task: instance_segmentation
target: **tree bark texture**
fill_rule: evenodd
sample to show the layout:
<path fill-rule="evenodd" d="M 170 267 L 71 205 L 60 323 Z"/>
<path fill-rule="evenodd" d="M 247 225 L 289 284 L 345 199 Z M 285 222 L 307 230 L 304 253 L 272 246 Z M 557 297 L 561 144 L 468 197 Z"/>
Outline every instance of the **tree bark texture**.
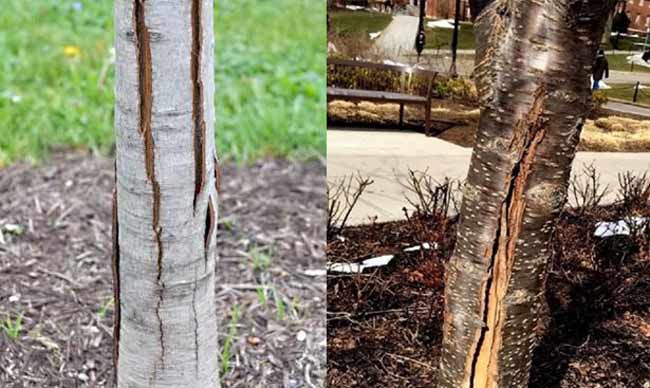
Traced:
<path fill-rule="evenodd" d="M 214 143 L 214 70 L 213 0 L 115 0 L 116 87 L 115 116 L 116 146 L 116 192 L 114 198 L 114 291 L 116 314 L 114 332 L 114 358 L 117 388 L 181 387 L 213 388 L 219 386 L 215 286 L 217 197 L 219 170 Z"/>
<path fill-rule="evenodd" d="M 583 124 L 591 106 L 589 76 L 606 20 L 614 4 L 614 0 L 520 0 L 478 1 L 471 5 L 476 16 L 477 51 L 475 79 L 481 100 L 481 115 L 477 137 L 466 182 L 455 251 L 446 271 L 445 314 L 439 384 L 440 388 L 514 388 L 527 386 L 536 336 L 537 313 L 543 294 L 544 269 L 549 255 L 549 241 L 559 213 L 565 204 L 571 167 Z"/>

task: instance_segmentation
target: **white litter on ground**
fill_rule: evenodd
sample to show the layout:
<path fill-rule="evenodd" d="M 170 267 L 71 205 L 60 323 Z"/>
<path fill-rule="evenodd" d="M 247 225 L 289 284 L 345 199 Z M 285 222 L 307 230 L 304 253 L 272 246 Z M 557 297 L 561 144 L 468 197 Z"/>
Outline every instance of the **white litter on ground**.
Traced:
<path fill-rule="evenodd" d="M 356 11 L 365 9 L 365 7 L 361 6 L 350 5 L 346 5 L 346 7 L 344 8 L 351 10 Z"/>
<path fill-rule="evenodd" d="M 328 272 L 351 273 L 362 273 L 362 267 L 357 263 L 329 263 L 328 266 Z"/>
<path fill-rule="evenodd" d="M 328 263 L 328 271 L 332 272 L 347 273 L 360 273 L 367 268 L 372 268 L 384 266 L 390 263 L 390 262 L 394 257 L 394 255 L 385 255 L 372 258 L 365 260 L 360 263 Z"/>
<path fill-rule="evenodd" d="M 428 243 L 423 243 L 423 244 L 410 247 L 404 249 L 403 251 L 405 252 L 409 252 L 418 251 L 422 249 L 427 250 L 431 249 L 431 245 Z M 437 243 L 433 243 L 434 247 L 434 249 L 437 249 Z"/>
<path fill-rule="evenodd" d="M 302 272 L 307 276 L 316 277 L 321 276 L 325 276 L 326 274 L 326 270 L 322 269 L 308 269 Z"/>
<path fill-rule="evenodd" d="M 434 28 L 454 29 L 454 20 L 450 19 L 444 19 L 440 20 L 432 21 L 427 22 L 427 27 Z"/>
<path fill-rule="evenodd" d="M 641 217 L 633 217 L 628 220 L 620 220 L 616 222 L 600 222 L 596 223 L 596 229 L 594 232 L 594 236 L 599 237 L 609 237 L 617 235 L 630 235 L 631 231 L 630 224 L 632 224 L 635 228 L 639 228 L 644 229 L 647 223 L 647 218 Z"/>
<path fill-rule="evenodd" d="M 373 40 L 377 38 L 381 35 L 381 31 L 377 31 L 379 32 L 369 33 L 369 36 L 372 41 Z"/>

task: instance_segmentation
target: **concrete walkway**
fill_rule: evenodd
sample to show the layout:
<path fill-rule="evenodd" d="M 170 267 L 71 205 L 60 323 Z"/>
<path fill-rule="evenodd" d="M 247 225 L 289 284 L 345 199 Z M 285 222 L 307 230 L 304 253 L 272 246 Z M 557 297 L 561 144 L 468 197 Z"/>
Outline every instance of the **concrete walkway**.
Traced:
<path fill-rule="evenodd" d="M 395 15 L 388 26 L 382 32 L 375 44 L 387 54 L 387 57 L 397 58 L 403 53 L 414 52 L 415 40 L 418 29 L 418 18 L 413 16 L 401 15 Z"/>
<path fill-rule="evenodd" d="M 332 182 L 357 173 L 374 180 L 374 184 L 368 188 L 351 214 L 350 224 L 368 223 L 371 218 L 376 216 L 378 221 L 385 221 L 403 219 L 402 207 L 410 207 L 405 199 L 406 190 L 399 182 L 405 179 L 409 170 L 424 171 L 436 179 L 441 180 L 447 177 L 460 180 L 465 179 L 472 149 L 460 147 L 436 138 L 427 138 L 420 133 L 329 129 L 327 133 L 328 152 L 327 163 L 328 182 Z M 579 172 L 585 164 L 593 164 L 601 175 L 601 182 L 614 190 L 606 199 L 610 201 L 615 198 L 615 191 L 618 186 L 618 173 L 628 171 L 642 173 L 650 169 L 650 153 L 603 153 L 579 152 L 574 163 L 574 173 Z"/>
<path fill-rule="evenodd" d="M 650 108 L 638 105 L 623 103 L 615 101 L 610 101 L 605 104 L 604 108 L 612 111 L 630 114 L 648 117 L 650 120 Z"/>

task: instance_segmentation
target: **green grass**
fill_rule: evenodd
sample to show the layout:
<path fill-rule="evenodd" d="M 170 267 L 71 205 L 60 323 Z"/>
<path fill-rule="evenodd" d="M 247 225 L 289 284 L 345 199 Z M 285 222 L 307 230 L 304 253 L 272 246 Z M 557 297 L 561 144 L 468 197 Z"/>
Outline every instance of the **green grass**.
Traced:
<path fill-rule="evenodd" d="M 228 328 L 228 332 L 225 339 L 221 354 L 221 371 L 220 375 L 222 379 L 228 372 L 230 368 L 230 364 L 231 352 L 232 344 L 235 339 L 237 332 L 237 326 L 239 322 L 240 316 L 240 309 L 239 305 L 233 305 L 231 312 L 231 318 L 229 322 Z"/>
<path fill-rule="evenodd" d="M 113 46 L 113 2 L 90 0 L 5 0 L 0 11 L 0 98 L 0 166 L 18 160 L 41 160 L 53 146 L 86 148 L 105 153 L 111 149 L 113 142 L 113 104 L 114 66 L 110 65 L 110 51 Z M 325 3 L 311 0 L 237 1 L 215 0 L 216 68 L 216 127 L 219 150 L 223 157 L 243 161 L 264 157 L 304 158 L 325 154 L 325 62 L 326 50 Z M 79 47 L 80 55 L 75 57 L 65 56 L 65 46 Z M 102 81 L 100 74 L 103 67 L 107 67 L 106 78 Z"/>
<path fill-rule="evenodd" d="M 636 45 L 635 43 L 645 43 L 645 37 L 636 37 L 638 38 L 621 36 L 619 40 L 618 50 L 629 51 L 638 51 L 642 50 L 642 46 Z M 602 47 L 608 50 L 613 49 L 613 46 L 610 39 L 608 42 L 602 45 Z"/>
<path fill-rule="evenodd" d="M 425 30 L 426 34 L 426 41 L 425 48 L 430 49 L 441 49 L 450 50 L 453 36 L 453 29 L 439 28 L 428 28 Z M 475 49 L 475 38 L 473 26 L 472 24 L 465 23 L 461 23 L 459 33 L 459 38 L 458 49 Z"/>
<path fill-rule="evenodd" d="M 613 89 L 600 89 L 608 98 L 612 98 L 624 100 L 631 102 L 633 101 L 634 89 L 634 84 L 617 84 L 609 86 Z M 650 105 L 650 89 L 640 89 L 638 95 L 637 103 L 642 104 Z"/>
<path fill-rule="evenodd" d="M 362 33 L 369 33 L 381 31 L 387 27 L 392 20 L 392 16 L 387 14 L 364 11 L 339 10 L 330 12 L 330 21 L 332 30 L 339 34 Z"/>
<path fill-rule="evenodd" d="M 10 316 L 7 317 L 4 322 L 0 322 L 0 326 L 3 330 L 7 336 L 13 340 L 16 340 L 19 336 L 22 329 L 22 315 L 18 315 L 15 320 L 12 320 Z"/>
<path fill-rule="evenodd" d="M 609 64 L 610 70 L 616 70 L 620 71 L 650 73 L 650 67 L 635 65 L 633 67 L 628 63 L 626 59 L 629 55 L 625 54 L 616 54 L 614 55 L 607 55 L 607 59 Z"/>

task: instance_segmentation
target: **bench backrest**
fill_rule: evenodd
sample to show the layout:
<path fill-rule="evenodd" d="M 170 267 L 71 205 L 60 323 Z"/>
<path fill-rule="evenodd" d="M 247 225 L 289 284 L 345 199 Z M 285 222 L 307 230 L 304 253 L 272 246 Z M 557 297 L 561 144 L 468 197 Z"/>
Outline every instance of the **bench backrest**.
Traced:
<path fill-rule="evenodd" d="M 430 97 L 432 90 L 432 85 L 438 74 L 437 72 L 416 67 L 402 65 L 343 59 L 327 59 L 328 73 L 327 85 L 332 87 L 393 92 Z"/>

